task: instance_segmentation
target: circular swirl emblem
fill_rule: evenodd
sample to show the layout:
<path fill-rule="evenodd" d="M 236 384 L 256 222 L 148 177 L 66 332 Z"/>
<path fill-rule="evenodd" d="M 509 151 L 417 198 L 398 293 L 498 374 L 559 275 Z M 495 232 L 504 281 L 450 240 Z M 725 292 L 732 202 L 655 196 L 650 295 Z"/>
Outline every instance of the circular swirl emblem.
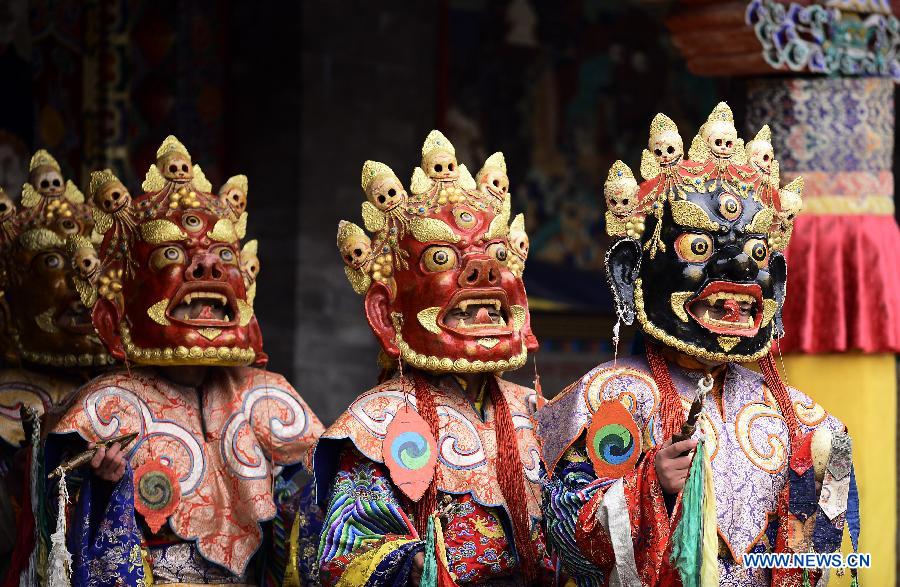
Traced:
<path fill-rule="evenodd" d="M 382 456 L 394 484 L 408 497 L 414 501 L 420 500 L 433 479 L 437 458 L 437 445 L 428 423 L 407 403 L 400 407 L 387 427 L 382 447 Z"/>
<path fill-rule="evenodd" d="M 600 404 L 593 417 L 587 432 L 587 443 L 588 452 L 598 478 L 612 479 L 621 477 L 634 467 L 641 452 L 641 437 L 636 424 L 627 408 L 619 400 L 606 400 Z"/>
<path fill-rule="evenodd" d="M 390 449 L 393 460 L 403 467 L 412 471 L 416 471 L 427 465 L 432 453 L 431 448 L 423 435 L 418 432 L 412 431 L 408 431 L 400 434 L 393 439 Z"/>
<path fill-rule="evenodd" d="M 180 485 L 174 470 L 158 458 L 144 463 L 134 472 L 135 484 L 135 508 L 144 518 L 153 533 L 158 531 L 178 506 L 181 496 Z"/>

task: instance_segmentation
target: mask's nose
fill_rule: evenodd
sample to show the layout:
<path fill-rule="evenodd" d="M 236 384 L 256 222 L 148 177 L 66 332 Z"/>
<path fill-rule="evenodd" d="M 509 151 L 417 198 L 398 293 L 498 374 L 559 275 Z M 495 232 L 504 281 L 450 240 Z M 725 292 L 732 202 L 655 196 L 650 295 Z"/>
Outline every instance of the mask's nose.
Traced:
<path fill-rule="evenodd" d="M 711 260 L 708 272 L 710 277 L 728 281 L 743 282 L 756 280 L 760 268 L 754 260 L 736 245 L 729 245 L 721 249 Z"/>
<path fill-rule="evenodd" d="M 194 256 L 190 264 L 185 271 L 186 280 L 191 281 L 201 281 L 205 280 L 224 281 L 225 273 L 217 255 L 206 253 L 202 253 Z"/>
<path fill-rule="evenodd" d="M 468 261 L 460 274 L 458 281 L 460 287 L 487 287 L 499 285 L 501 275 L 499 262 L 494 259 L 488 258 L 473 258 Z"/>

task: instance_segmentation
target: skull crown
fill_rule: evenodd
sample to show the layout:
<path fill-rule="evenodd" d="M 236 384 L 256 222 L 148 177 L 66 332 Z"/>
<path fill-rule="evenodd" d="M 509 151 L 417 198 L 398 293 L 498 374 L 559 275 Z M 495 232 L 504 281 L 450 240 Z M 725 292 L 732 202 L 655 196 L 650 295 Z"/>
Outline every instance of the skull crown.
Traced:
<path fill-rule="evenodd" d="M 505 160 L 501 152 L 494 153 L 487 159 L 475 178 L 457 161 L 454 146 L 440 131 L 432 130 L 423 144 L 420 166 L 416 167 L 408 191 L 389 165 L 369 160 L 364 163 L 361 174 L 361 185 L 366 197 L 361 209 L 366 230 L 349 221 L 340 221 L 337 233 L 337 244 L 349 282 L 359 294 L 364 293 L 373 282 L 382 282 L 392 288 L 394 266 L 405 266 L 405 253 L 399 249 L 399 242 L 413 225 L 419 226 L 418 220 L 444 206 L 462 204 L 499 214 L 506 210 L 505 222 L 509 222 L 509 182 Z M 507 264 L 518 262 L 519 276 L 529 247 L 523 219 L 515 238 L 509 236 L 512 255 L 507 256 Z M 461 207 L 456 221 L 464 224 L 475 220 Z M 504 236 L 511 235 L 511 227 L 504 225 Z"/>
<path fill-rule="evenodd" d="M 616 161 L 610 169 L 604 187 L 607 232 L 612 236 L 642 238 L 645 219 L 649 215 L 661 216 L 664 203 L 677 200 L 684 187 L 714 179 L 731 185 L 737 193 L 755 193 L 767 207 L 772 208 L 773 222 L 769 230 L 770 243 L 775 250 L 783 250 L 789 238 L 794 218 L 801 208 L 802 179 L 797 179 L 779 190 L 779 170 L 771 139 L 771 130 L 766 124 L 746 146 L 737 133 L 731 108 L 724 102 L 719 102 L 693 139 L 688 159 L 683 158 L 681 138 L 673 121 L 664 114 L 657 114 L 651 123 L 648 144 L 641 161 L 641 173 L 645 181 L 639 185 L 630 169 L 623 161 Z M 661 243 L 654 243 L 650 248 L 662 247 Z"/>

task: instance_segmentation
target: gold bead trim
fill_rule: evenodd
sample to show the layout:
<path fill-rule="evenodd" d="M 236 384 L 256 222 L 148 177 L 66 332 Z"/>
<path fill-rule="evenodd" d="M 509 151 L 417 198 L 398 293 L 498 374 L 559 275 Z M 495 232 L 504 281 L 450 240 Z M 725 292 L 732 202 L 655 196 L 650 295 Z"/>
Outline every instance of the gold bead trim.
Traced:
<path fill-rule="evenodd" d="M 68 368 L 81 367 L 90 367 L 94 366 L 98 367 L 111 365 L 115 363 L 115 359 L 106 353 L 91 354 L 87 353 L 78 355 L 74 354 L 63 354 L 45 353 L 30 351 L 23 348 L 17 332 L 13 332 L 12 338 L 18 352 L 24 361 L 34 364 Z"/>
<path fill-rule="evenodd" d="M 137 363 L 148 365 L 201 365 L 224 366 L 243 366 L 251 364 L 256 356 L 256 351 L 251 348 L 228 347 L 208 348 L 204 349 L 198 346 L 187 347 L 183 346 L 160 348 L 147 348 L 139 347 L 132 342 L 129 327 L 122 322 L 120 329 L 123 344 L 127 357 Z"/>
<path fill-rule="evenodd" d="M 401 359 L 408 364 L 418 368 L 433 372 L 475 373 L 488 372 L 500 372 L 517 369 L 523 366 L 527 360 L 527 350 L 523 342 L 521 352 L 517 355 L 507 360 L 491 361 L 484 361 L 478 360 L 470 361 L 464 358 L 453 360 L 446 357 L 442 358 L 431 355 L 420 354 L 411 348 L 403 339 L 398 329 L 396 336 L 396 343 L 401 352 Z"/>

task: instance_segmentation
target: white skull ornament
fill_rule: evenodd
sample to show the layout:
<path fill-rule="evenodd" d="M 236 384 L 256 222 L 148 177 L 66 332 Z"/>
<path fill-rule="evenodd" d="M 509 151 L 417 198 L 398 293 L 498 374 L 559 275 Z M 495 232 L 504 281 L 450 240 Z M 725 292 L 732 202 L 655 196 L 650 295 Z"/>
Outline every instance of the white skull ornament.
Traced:
<path fill-rule="evenodd" d="M 38 193 L 45 197 L 57 197 L 62 195 L 65 190 L 65 184 L 61 174 L 58 169 L 48 165 L 42 165 L 32 170 L 30 177 L 30 183 L 34 186 Z"/>
<path fill-rule="evenodd" d="M 764 125 L 754 139 L 747 144 L 747 154 L 749 160 L 755 169 L 767 175 L 771 173 L 774 160 L 774 150 L 771 141 L 771 132 L 768 125 Z"/>
<path fill-rule="evenodd" d="M 618 160 L 611 167 L 606 181 L 604 185 L 604 194 L 608 211 L 620 219 L 628 218 L 637 206 L 638 202 L 637 194 L 639 187 L 630 169 L 622 161 Z"/>
<path fill-rule="evenodd" d="M 421 167 L 428 177 L 436 181 L 452 181 L 459 178 L 459 168 L 455 153 L 455 149 L 446 137 L 439 131 L 433 130 L 427 137 L 422 149 L 422 158 Z"/>
<path fill-rule="evenodd" d="M 124 207 L 129 205 L 131 201 L 131 197 L 126 187 L 118 180 L 114 178 L 103 184 L 101 188 L 94 193 L 93 198 L 93 204 L 106 213 L 113 214 Z"/>
<path fill-rule="evenodd" d="M 350 222 L 344 221 L 339 222 L 338 241 L 338 247 L 343 260 L 348 267 L 358 270 L 364 268 L 371 258 L 372 248 L 370 237 L 358 226 Z"/>
<path fill-rule="evenodd" d="M 730 158 L 734 153 L 737 140 L 737 131 L 732 123 L 721 121 L 715 121 L 706 125 L 702 131 L 702 136 L 708 147 L 714 156 L 718 158 Z"/>
<path fill-rule="evenodd" d="M 244 175 L 237 175 L 229 178 L 219 191 L 219 198 L 220 202 L 233 212 L 237 218 L 247 209 L 248 193 L 248 178 Z"/>
<path fill-rule="evenodd" d="M 701 128 L 700 133 L 702 139 L 706 144 L 713 156 L 720 159 L 730 158 L 735 152 L 738 141 L 738 137 L 734 122 L 733 114 L 726 102 L 720 102 L 715 108 Z"/>
<path fill-rule="evenodd" d="M 379 210 L 386 213 L 406 203 L 408 196 L 402 183 L 393 171 L 385 164 L 373 161 L 366 161 L 363 167 L 362 176 L 362 187 L 366 195 L 367 200 Z"/>
<path fill-rule="evenodd" d="M 496 152 L 490 156 L 476 176 L 476 182 L 480 191 L 485 194 L 489 194 L 501 200 L 506 197 L 509 190 L 509 179 L 505 159 L 502 152 Z"/>
<path fill-rule="evenodd" d="M 186 183 L 193 178 L 192 167 L 192 163 L 189 157 L 185 154 L 177 152 L 170 152 L 162 157 L 158 162 L 159 169 L 164 178 L 174 183 Z"/>

